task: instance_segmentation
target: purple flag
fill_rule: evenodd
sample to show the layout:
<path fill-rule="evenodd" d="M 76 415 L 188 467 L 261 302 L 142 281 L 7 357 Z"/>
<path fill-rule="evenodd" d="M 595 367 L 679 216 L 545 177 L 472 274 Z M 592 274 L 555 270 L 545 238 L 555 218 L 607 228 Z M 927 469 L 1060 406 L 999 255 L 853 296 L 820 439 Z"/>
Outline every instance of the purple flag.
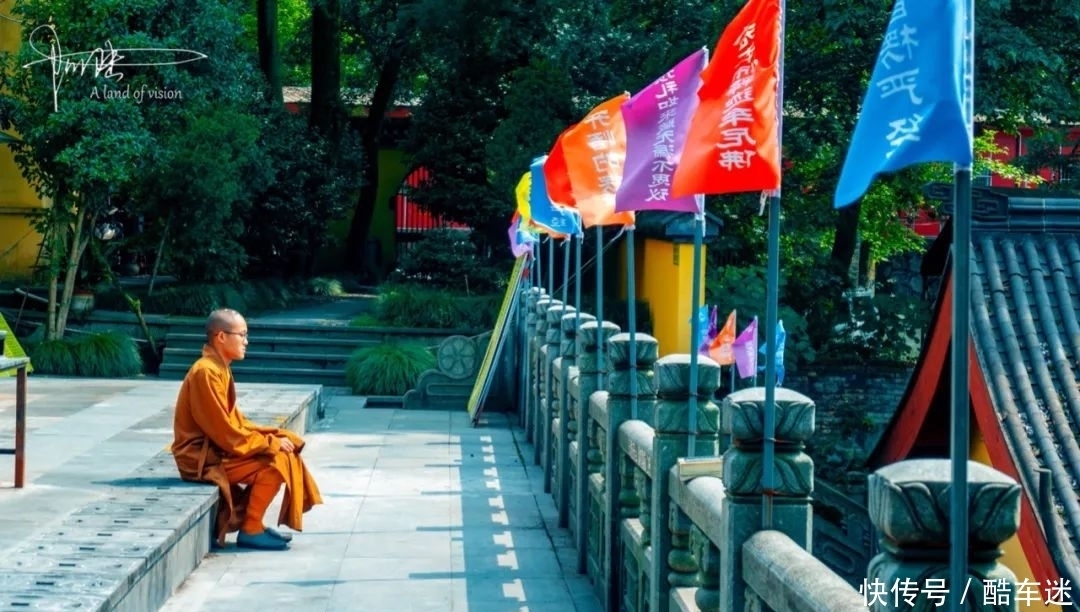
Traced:
<path fill-rule="evenodd" d="M 626 152 L 622 181 L 616 193 L 615 211 L 662 210 L 684 212 L 702 212 L 697 199 L 692 196 L 673 198 L 670 191 L 672 179 L 680 158 L 690 122 L 699 101 L 697 93 L 701 83 L 700 74 L 708 62 L 708 51 L 702 48 L 682 61 L 624 103 L 621 108 L 626 130 Z"/>
<path fill-rule="evenodd" d="M 508 230 L 508 234 L 511 250 L 515 258 L 519 258 L 532 250 L 532 244 L 536 241 L 535 237 L 520 228 L 521 216 L 515 213 L 513 220 Z"/>
<path fill-rule="evenodd" d="M 755 316 L 750 323 L 739 335 L 734 341 L 732 349 L 740 378 L 748 378 L 756 375 L 757 365 L 757 330 L 758 320 Z"/>

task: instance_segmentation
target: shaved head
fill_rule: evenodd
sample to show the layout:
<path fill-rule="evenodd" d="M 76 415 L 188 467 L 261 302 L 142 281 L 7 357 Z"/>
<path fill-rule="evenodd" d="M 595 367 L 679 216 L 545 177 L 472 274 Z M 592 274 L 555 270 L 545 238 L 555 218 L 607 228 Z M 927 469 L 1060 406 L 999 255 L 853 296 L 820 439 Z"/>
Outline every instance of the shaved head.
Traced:
<path fill-rule="evenodd" d="M 216 333 L 223 331 L 228 331 L 243 319 L 242 315 L 233 309 L 223 308 L 211 311 L 206 324 L 206 331 L 207 339 L 209 342 Z"/>

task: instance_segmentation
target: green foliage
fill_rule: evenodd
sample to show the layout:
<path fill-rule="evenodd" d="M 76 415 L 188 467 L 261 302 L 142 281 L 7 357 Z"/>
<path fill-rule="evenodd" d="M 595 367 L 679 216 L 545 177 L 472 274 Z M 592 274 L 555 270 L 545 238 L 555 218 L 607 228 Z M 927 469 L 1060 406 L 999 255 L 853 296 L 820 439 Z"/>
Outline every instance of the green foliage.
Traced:
<path fill-rule="evenodd" d="M 431 351 L 419 344 L 403 343 L 385 343 L 379 345 L 358 349 L 350 357 L 346 366 L 346 379 L 353 393 L 359 395 L 385 395 L 398 396 L 403 395 L 414 386 L 423 372 L 435 367 L 435 358 Z"/>
<path fill-rule="evenodd" d="M 427 287 L 444 288 L 467 293 L 482 293 L 502 290 L 505 286 L 509 268 L 505 265 L 480 257 L 477 248 L 468 232 L 451 229 L 439 229 L 426 232 L 422 238 L 414 244 L 410 250 L 399 258 L 398 266 L 393 275 L 393 282 L 422 284 Z"/>
<path fill-rule="evenodd" d="M 755 267 L 742 268 L 733 266 L 710 269 L 706 281 L 705 303 L 718 307 L 718 324 L 722 325 L 731 309 L 737 310 L 738 330 L 740 333 L 753 317 L 757 316 L 759 344 L 772 335 L 766 333 L 766 279 L 764 269 Z M 808 325 L 804 314 L 794 309 L 781 300 L 778 315 L 786 330 L 785 353 L 785 367 L 796 371 L 800 364 L 811 363 L 816 359 L 816 351 L 808 333 Z"/>
<path fill-rule="evenodd" d="M 116 332 L 104 332 L 79 337 L 70 341 L 71 351 L 74 357 L 77 371 L 80 376 L 114 378 L 136 376 L 142 372 L 142 359 L 138 346 L 129 336 Z"/>
<path fill-rule="evenodd" d="M 329 243 L 328 223 L 344 215 L 354 200 L 360 184 L 361 155 L 358 142 L 350 133 L 338 144 L 309 131 L 305 117 L 282 110 L 268 112 L 254 149 L 260 151 L 259 163 L 251 169 L 250 215 L 238 234 L 237 243 L 247 255 L 246 273 L 250 275 L 309 275 L 313 273 L 316 256 L 321 248 Z"/>
<path fill-rule="evenodd" d="M 142 373 L 143 360 L 138 347 L 134 340 L 125 334 L 117 332 L 103 332 L 56 340 L 46 340 L 34 345 L 31 351 L 31 359 L 38 373 L 65 376 L 102 377 L 112 378 L 136 376 Z"/>
<path fill-rule="evenodd" d="M 60 339 L 46 340 L 30 347 L 30 356 L 36 372 L 40 374 L 49 374 L 63 376 L 73 376 L 77 375 L 76 363 L 70 342 Z"/>
<path fill-rule="evenodd" d="M 930 312 L 925 301 L 915 298 L 878 294 L 871 298 L 853 299 L 847 318 L 833 328 L 820 357 L 820 361 L 832 361 L 846 364 L 876 362 L 913 363 L 917 360 L 922 340 L 922 334 L 929 322 Z"/>
<path fill-rule="evenodd" d="M 357 327 L 378 327 L 386 325 L 376 316 L 370 313 L 367 313 L 359 315 L 350 321 L 350 326 Z"/>
<path fill-rule="evenodd" d="M 627 300 L 613 300 L 604 304 L 604 319 L 617 325 L 624 331 L 629 331 L 629 309 Z M 654 329 L 648 301 L 635 301 L 635 328 L 638 333 L 652 334 Z M 583 296 L 583 303 L 588 304 L 588 300 Z"/>
<path fill-rule="evenodd" d="M 311 294 L 317 296 L 321 296 L 336 297 L 344 295 L 346 293 L 340 280 L 332 278 L 317 277 L 308 282 Z"/>
<path fill-rule="evenodd" d="M 195 284 L 172 286 L 157 290 L 150 296 L 141 291 L 134 293 L 139 299 L 143 312 L 159 314 L 203 317 L 216 308 L 227 307 L 249 314 L 287 308 L 311 295 L 307 284 L 275 279 L 265 279 L 234 283 Z M 96 296 L 97 308 L 108 310 L 125 310 L 127 306 L 124 296 L 114 290 Z"/>
<path fill-rule="evenodd" d="M 250 257 L 238 241 L 246 225 L 239 220 L 247 216 L 252 178 L 244 176 L 244 169 L 255 166 L 262 161 L 255 146 L 259 136 L 258 120 L 247 112 L 227 107 L 210 109 L 201 115 L 182 119 L 183 128 L 161 136 L 162 148 L 156 154 L 161 165 L 140 184 L 137 207 L 158 221 L 142 239 L 154 240 L 163 233 L 168 247 L 164 254 L 163 268 L 186 280 L 205 281 L 231 281 L 239 278 Z M 183 210 L 173 209 L 178 202 L 183 204 Z"/>
<path fill-rule="evenodd" d="M 501 296 L 495 294 L 471 296 L 458 294 L 446 291 L 429 289 L 413 285 L 396 285 L 385 287 L 380 294 L 373 316 L 384 326 L 447 329 L 491 329 L 494 325 L 500 304 Z"/>

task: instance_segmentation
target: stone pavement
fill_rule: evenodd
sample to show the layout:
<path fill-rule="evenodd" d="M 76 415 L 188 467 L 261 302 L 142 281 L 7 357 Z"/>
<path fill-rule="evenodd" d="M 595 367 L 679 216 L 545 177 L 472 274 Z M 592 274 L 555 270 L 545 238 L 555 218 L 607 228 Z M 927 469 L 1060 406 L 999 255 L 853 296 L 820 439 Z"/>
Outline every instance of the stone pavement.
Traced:
<path fill-rule="evenodd" d="M 501 413 L 486 413 L 479 427 L 471 427 L 466 413 L 362 408 L 363 399 L 335 394 L 328 399 L 326 418 L 309 430 L 304 455 L 323 492 L 325 503 L 306 515 L 304 533 L 296 534 L 291 550 L 283 552 L 249 551 L 233 547 L 211 553 L 161 610 L 166 611 L 232 611 L 257 606 L 301 612 L 315 611 L 562 612 L 599 612 L 599 605 L 586 579 L 577 574 L 572 539 L 566 530 L 555 527 L 556 513 L 550 496 L 543 494 L 542 472 L 523 458 L 533 454 L 523 441 L 523 432 Z M 276 506 L 267 515 L 276 516 Z"/>
<path fill-rule="evenodd" d="M 201 519 L 190 511 L 199 508 L 204 516 L 213 497 L 204 486 L 180 482 L 166 450 L 172 439 L 172 410 L 180 382 L 151 379 L 108 380 L 55 378 L 32 375 L 28 381 L 26 487 L 13 490 L 13 459 L 0 456 L 0 611 L 69 609 L 146 611 L 162 603 L 169 592 L 161 590 L 178 586 L 198 558 L 197 546 L 188 546 Z M 254 421 L 283 423 L 310 407 L 313 414 L 321 396 L 321 387 L 308 385 L 238 384 L 238 400 Z M 14 378 L 0 378 L 0 442 L 9 442 L 14 430 Z"/>

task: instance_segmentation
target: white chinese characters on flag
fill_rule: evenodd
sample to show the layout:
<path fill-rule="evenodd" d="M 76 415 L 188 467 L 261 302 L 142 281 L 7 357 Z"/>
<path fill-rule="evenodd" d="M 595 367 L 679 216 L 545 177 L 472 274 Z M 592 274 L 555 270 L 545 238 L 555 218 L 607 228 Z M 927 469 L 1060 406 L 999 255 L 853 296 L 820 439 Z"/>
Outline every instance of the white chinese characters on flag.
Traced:
<path fill-rule="evenodd" d="M 896 0 L 840 177 L 834 199 L 834 207 L 844 207 L 862 197 L 878 173 L 895 171 L 919 162 L 950 161 L 963 166 L 972 164 L 972 118 L 967 110 L 966 97 L 971 95 L 971 68 L 964 56 L 965 23 L 963 0 Z"/>
<path fill-rule="evenodd" d="M 780 0 L 749 0 L 724 31 L 710 62 L 703 72 L 699 106 L 692 119 L 680 163 L 674 174 L 672 192 L 675 197 L 699 194 L 715 194 L 773 190 L 780 187 L 780 159 L 777 103 L 778 97 L 781 18 Z"/>
<path fill-rule="evenodd" d="M 581 215 L 582 225 L 587 228 L 598 225 L 625 225 L 634 223 L 634 212 L 615 212 L 615 195 L 622 181 L 626 146 L 626 133 L 620 107 L 630 96 L 624 93 L 610 99 L 593 108 L 578 124 L 564 132 L 559 139 L 575 207 Z"/>

